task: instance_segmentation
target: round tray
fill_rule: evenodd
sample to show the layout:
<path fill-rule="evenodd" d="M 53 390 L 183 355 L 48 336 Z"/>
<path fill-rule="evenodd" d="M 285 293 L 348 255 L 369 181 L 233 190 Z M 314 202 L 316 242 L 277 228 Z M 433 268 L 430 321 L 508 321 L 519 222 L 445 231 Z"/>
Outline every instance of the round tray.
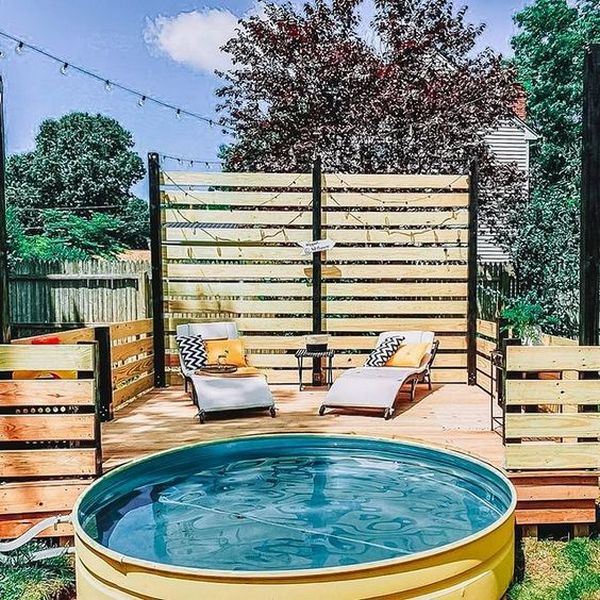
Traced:
<path fill-rule="evenodd" d="M 203 367 L 197 370 L 197 374 L 228 374 L 235 373 L 238 368 L 236 365 L 226 364 L 208 364 Z"/>

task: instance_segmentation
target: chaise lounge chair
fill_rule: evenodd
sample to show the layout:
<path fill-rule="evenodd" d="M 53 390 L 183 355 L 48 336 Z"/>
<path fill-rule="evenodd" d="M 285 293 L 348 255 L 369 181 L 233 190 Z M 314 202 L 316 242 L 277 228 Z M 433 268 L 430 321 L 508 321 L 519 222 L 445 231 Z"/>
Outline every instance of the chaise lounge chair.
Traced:
<path fill-rule="evenodd" d="M 404 337 L 403 345 L 427 343 L 425 351 L 418 367 L 396 367 L 392 366 L 374 367 L 361 367 L 348 370 L 337 379 L 329 391 L 325 403 L 319 408 L 319 415 L 323 415 L 328 408 L 340 408 L 381 409 L 386 420 L 393 416 L 395 400 L 405 384 L 410 384 L 410 400 L 414 401 L 416 385 L 420 382 L 426 382 L 431 390 L 431 367 L 438 348 L 439 342 L 434 340 L 434 332 L 409 331 L 407 332 L 384 332 L 379 337 L 377 346 L 389 338 L 398 337 Z"/>
<path fill-rule="evenodd" d="M 180 353 L 180 365 L 185 384 L 186 391 L 191 388 L 192 398 L 198 409 L 198 417 L 201 423 L 205 422 L 207 413 L 235 410 L 256 409 L 267 409 L 272 417 L 276 416 L 274 401 L 265 376 L 256 370 L 250 368 L 240 369 L 240 371 L 251 371 L 244 377 L 234 377 L 207 375 L 199 375 L 194 371 L 187 369 Z M 217 322 L 215 323 L 194 323 L 177 326 L 177 335 L 201 335 L 203 340 L 230 340 L 239 338 L 235 322 Z"/>

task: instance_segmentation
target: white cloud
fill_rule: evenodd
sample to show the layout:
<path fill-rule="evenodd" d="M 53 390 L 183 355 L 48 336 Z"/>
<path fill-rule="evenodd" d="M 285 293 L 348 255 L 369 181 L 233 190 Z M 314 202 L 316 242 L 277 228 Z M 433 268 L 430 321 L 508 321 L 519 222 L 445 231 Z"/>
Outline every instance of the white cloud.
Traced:
<path fill-rule="evenodd" d="M 238 17 L 228 10 L 207 8 L 199 11 L 183 12 L 171 17 L 167 16 L 159 16 L 154 19 L 149 19 L 144 35 L 146 42 L 149 46 L 167 54 L 172 60 L 211 74 L 215 69 L 226 70 L 231 67 L 231 56 L 227 53 L 222 51 L 221 47 L 234 35 L 238 22 Z"/>

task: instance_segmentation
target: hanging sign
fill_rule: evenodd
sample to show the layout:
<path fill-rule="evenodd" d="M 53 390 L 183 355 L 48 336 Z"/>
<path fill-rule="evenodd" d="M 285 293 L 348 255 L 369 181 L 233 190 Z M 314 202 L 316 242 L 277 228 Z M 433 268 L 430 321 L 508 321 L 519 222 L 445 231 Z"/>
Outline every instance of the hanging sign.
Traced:
<path fill-rule="evenodd" d="M 332 249 L 335 245 L 335 241 L 327 239 L 323 240 L 316 240 L 309 242 L 297 242 L 302 248 L 303 254 L 308 255 Z"/>

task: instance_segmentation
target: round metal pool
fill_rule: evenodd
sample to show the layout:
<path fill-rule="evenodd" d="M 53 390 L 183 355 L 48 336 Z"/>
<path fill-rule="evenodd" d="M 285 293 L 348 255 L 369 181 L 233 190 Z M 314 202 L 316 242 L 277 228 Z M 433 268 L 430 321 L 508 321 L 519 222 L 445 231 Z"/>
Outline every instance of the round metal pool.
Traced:
<path fill-rule="evenodd" d="M 170 600 L 198 598 L 258 600 L 455 598 L 479 600 L 501 599 L 513 576 L 515 490 L 501 473 L 480 461 L 458 453 L 417 444 L 364 437 L 292 434 L 237 438 L 183 447 L 136 461 L 104 475 L 83 494 L 74 508 L 78 600 L 148 598 Z"/>

